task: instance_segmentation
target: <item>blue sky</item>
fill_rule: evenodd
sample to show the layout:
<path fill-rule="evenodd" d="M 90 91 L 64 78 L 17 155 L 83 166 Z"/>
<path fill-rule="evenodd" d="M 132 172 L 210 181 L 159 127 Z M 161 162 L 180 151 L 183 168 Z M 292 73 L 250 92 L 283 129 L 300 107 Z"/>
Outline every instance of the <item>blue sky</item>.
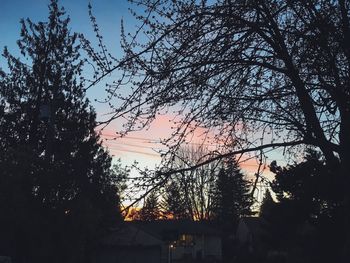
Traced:
<path fill-rule="evenodd" d="M 71 26 L 73 31 L 80 32 L 92 37 L 92 34 L 91 26 L 88 15 L 88 3 L 91 2 L 95 14 L 103 32 L 109 34 L 104 34 L 113 51 L 118 51 L 118 45 L 113 45 L 119 43 L 120 21 L 123 17 L 126 23 L 131 17 L 128 11 L 129 3 L 125 0 L 69 0 L 62 0 L 58 3 L 66 8 L 67 13 L 71 18 Z M 0 46 L 6 45 L 11 46 L 18 39 L 20 26 L 19 25 L 20 18 L 29 18 L 34 21 L 47 20 L 49 0 L 0 0 L 1 5 L 0 26 L 1 37 L 0 40 Z"/>
<path fill-rule="evenodd" d="M 117 57 L 121 57 L 121 52 L 119 43 L 120 39 L 120 31 L 121 19 L 123 19 L 127 30 L 133 31 L 135 25 L 135 21 L 128 10 L 130 4 L 125 0 L 62 0 L 58 3 L 66 9 L 66 13 L 70 16 L 71 20 L 70 26 L 72 31 L 82 33 L 91 41 L 95 40 L 94 35 L 88 14 L 88 2 L 92 4 L 94 14 L 96 17 L 106 44 L 110 52 Z M 13 55 L 18 54 L 16 42 L 19 37 L 20 31 L 20 19 L 30 18 L 34 22 L 43 21 L 47 21 L 49 0 L 0 0 L 0 36 L 0 51 L 6 45 Z M 104 96 L 96 86 L 87 94 L 91 97 L 100 99 Z M 99 111 L 103 112 L 107 111 L 106 106 L 95 104 L 94 106 L 100 108 Z M 3 62 L 0 57 L 0 62 Z"/>
<path fill-rule="evenodd" d="M 94 35 L 88 13 L 88 3 L 90 2 L 93 7 L 93 12 L 97 19 L 102 34 L 109 51 L 116 57 L 120 57 L 122 55 L 119 42 L 120 40 L 120 31 L 121 19 L 124 20 L 125 30 L 133 32 L 136 24 L 128 9 L 132 5 L 126 0 L 60 0 L 59 5 L 64 7 L 71 20 L 70 26 L 72 31 L 82 33 L 91 41 L 95 40 Z M 16 43 L 20 35 L 20 20 L 29 18 L 34 22 L 43 21 L 47 21 L 49 0 L 0 0 L 0 51 L 5 45 L 13 55 L 19 55 L 18 49 Z M 159 144 L 149 142 L 159 141 L 159 138 L 143 132 L 132 135 L 128 140 L 124 139 L 117 142 L 112 142 L 108 143 L 112 154 L 121 158 L 126 163 L 131 164 L 135 159 L 148 166 L 152 166 L 159 162 L 159 158 L 152 148 L 158 148 Z M 90 89 L 87 95 L 93 103 L 95 98 L 100 99 L 104 99 L 104 88 L 102 84 Z M 107 104 L 92 103 L 100 116 L 109 111 Z M 113 134 L 118 127 L 118 123 L 114 123 L 108 129 L 108 134 Z M 0 58 L 0 66 L 3 66 L 5 61 Z"/>
<path fill-rule="evenodd" d="M 128 30 L 132 31 L 136 23 L 127 8 L 131 5 L 125 0 L 61 0 L 59 2 L 60 6 L 64 6 L 66 13 L 71 19 L 70 27 L 73 32 L 83 33 L 92 43 L 95 39 L 88 13 L 88 2 L 92 4 L 94 14 L 96 17 L 106 44 L 110 53 L 117 57 L 121 57 L 120 40 L 120 30 L 121 20 L 123 17 L 125 25 Z M 15 55 L 19 55 L 18 49 L 16 43 L 20 35 L 20 20 L 29 18 L 34 22 L 43 21 L 47 21 L 49 0 L 0 0 L 0 36 L 0 50 L 7 46 L 10 52 Z M 89 90 L 88 94 L 92 102 L 95 98 L 102 99 L 104 95 L 103 89 L 100 85 Z M 98 104 L 94 104 L 99 113 L 103 114 L 108 110 L 105 104 Z M 5 61 L 0 56 L 0 62 L 3 66 Z"/>
<path fill-rule="evenodd" d="M 136 22 L 129 12 L 130 3 L 126 0 L 62 0 L 58 3 L 66 8 L 66 12 L 71 18 L 71 30 L 76 32 L 83 33 L 88 39 L 93 40 L 94 36 L 88 14 L 88 3 L 91 2 L 94 14 L 96 17 L 106 44 L 109 50 L 116 58 L 122 56 L 119 42 L 120 38 L 120 31 L 121 19 L 124 20 L 126 31 L 133 32 L 135 31 Z M 158 142 L 161 136 L 165 137 L 171 132 L 169 122 L 166 118 L 158 120 L 148 132 L 144 131 L 132 134 L 127 138 L 113 142 L 107 143 L 112 154 L 121 159 L 125 163 L 129 164 L 136 160 L 140 162 L 142 166 L 147 166 L 151 168 L 158 163 L 160 159 L 153 149 L 161 148 Z M 19 22 L 21 18 L 29 18 L 34 22 L 43 21 L 47 21 L 49 0 L 0 0 L 0 49 L 7 45 L 12 54 L 18 54 L 16 41 L 19 37 L 20 31 L 20 26 Z M 87 92 L 92 101 L 96 98 L 103 99 L 104 95 L 104 89 L 102 85 L 93 88 Z M 93 103 L 99 115 L 109 112 L 106 104 L 99 104 Z M 107 131 L 110 137 L 118 127 L 118 122 L 111 125 Z M 0 66 L 4 62 L 0 59 Z M 278 153 L 274 159 L 279 157 Z"/>

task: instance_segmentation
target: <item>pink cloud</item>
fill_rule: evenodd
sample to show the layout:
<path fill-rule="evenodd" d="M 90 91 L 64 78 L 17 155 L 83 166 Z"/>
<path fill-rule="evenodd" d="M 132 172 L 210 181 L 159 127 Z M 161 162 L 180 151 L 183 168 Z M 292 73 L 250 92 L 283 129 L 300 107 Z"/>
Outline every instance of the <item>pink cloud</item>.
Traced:
<path fill-rule="evenodd" d="M 148 129 L 140 131 L 131 132 L 124 137 L 118 139 L 116 133 L 117 129 L 116 125 L 107 126 L 102 132 L 101 136 L 104 144 L 114 156 L 124 159 L 134 160 L 142 156 L 143 159 L 147 159 L 149 162 L 160 163 L 160 155 L 158 152 L 166 150 L 166 147 L 160 143 L 162 139 L 165 139 L 169 137 L 173 131 L 174 123 L 174 116 L 169 114 L 159 115 L 152 123 Z M 191 138 L 186 138 L 188 143 L 196 145 L 202 144 L 211 150 L 220 149 L 220 142 L 214 141 L 215 133 L 205 128 L 199 127 L 193 130 Z M 249 159 L 248 156 L 243 156 L 241 160 L 248 159 L 240 163 L 242 170 L 249 174 L 255 174 L 258 168 L 258 161 L 254 158 Z M 265 167 L 264 173 L 268 173 L 269 171 L 267 167 Z"/>

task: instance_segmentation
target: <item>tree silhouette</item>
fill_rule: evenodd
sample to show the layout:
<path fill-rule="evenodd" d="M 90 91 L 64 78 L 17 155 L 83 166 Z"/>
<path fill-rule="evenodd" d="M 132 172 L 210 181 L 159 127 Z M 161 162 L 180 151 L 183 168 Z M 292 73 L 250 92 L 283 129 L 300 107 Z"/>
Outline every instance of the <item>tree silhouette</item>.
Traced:
<path fill-rule="evenodd" d="M 266 201 L 263 205 L 261 211 L 262 217 L 266 219 L 266 223 L 270 239 L 274 245 L 281 245 L 280 238 L 283 233 L 285 243 L 289 241 L 291 243 L 284 246 L 299 246 L 305 257 L 308 257 L 308 262 L 331 261 L 329 260 L 341 261 L 341 251 L 344 240 L 344 236 L 335 235 L 344 229 L 343 212 L 341 203 L 342 199 L 342 195 L 338 190 L 343 182 L 334 181 L 333 171 L 328 169 L 322 156 L 317 152 L 311 150 L 307 152 L 302 162 L 284 167 L 278 166 L 276 162 L 272 162 L 270 169 L 276 174 L 275 179 L 271 186 L 277 197 L 279 203 L 273 203 Z M 306 240 L 298 244 L 297 239 Z M 287 227 L 291 230 L 286 232 Z M 305 237 L 297 236 L 299 234 Z"/>
<path fill-rule="evenodd" d="M 280 202 L 287 199 L 300 204 L 300 206 L 304 208 L 304 214 L 310 218 L 318 218 L 321 216 L 331 217 L 338 213 L 341 206 L 342 196 L 341 192 L 338 191 L 341 187 L 342 182 L 334 180 L 334 175 L 332 175 L 338 171 L 329 170 L 322 156 L 319 152 L 313 151 L 308 151 L 305 156 L 303 161 L 286 167 L 279 167 L 276 162 L 272 162 L 270 166 L 271 171 L 275 173 L 275 178 L 271 185 L 272 189 Z"/>
<path fill-rule="evenodd" d="M 222 234 L 222 250 L 224 262 L 230 262 L 235 255 L 234 236 L 237 228 L 239 219 L 246 216 L 250 216 L 253 214 L 250 207 L 252 206 L 253 202 L 251 191 L 250 183 L 244 179 L 244 176 L 240 169 L 238 162 L 234 159 L 228 159 L 224 164 L 217 176 L 212 194 L 213 203 L 212 207 L 213 213 L 212 219 L 216 221 L 218 226 L 221 230 Z"/>
<path fill-rule="evenodd" d="M 143 221 L 152 221 L 160 219 L 161 214 L 160 213 L 160 209 L 158 201 L 158 197 L 157 197 L 156 193 L 152 192 L 146 199 L 143 206 L 139 212 L 138 211 L 137 219 Z"/>
<path fill-rule="evenodd" d="M 260 207 L 259 216 L 261 217 L 265 217 L 263 216 L 269 214 L 272 206 L 274 206 L 275 203 L 272 197 L 269 189 L 266 190 L 266 191 Z"/>
<path fill-rule="evenodd" d="M 321 0 L 311 1 L 293 1 L 263 0 L 244 1 L 228 0 L 208 1 L 182 0 L 170 1 L 142 0 L 137 2 L 138 10 L 144 8 L 145 13 L 135 12 L 135 16 L 140 22 L 140 29 L 133 35 L 123 34 L 122 45 L 126 55 L 116 63 L 101 53 L 94 53 L 86 41 L 87 51 L 106 63 L 100 65 L 95 83 L 114 70 L 122 70 L 121 78 L 109 87 L 110 94 L 120 98 L 120 88 L 133 86 L 132 92 L 122 99 L 121 105 L 115 105 L 111 120 L 122 116 L 128 119 L 127 131 L 148 126 L 158 113 L 175 105 L 174 114 L 178 114 L 177 125 L 172 138 L 167 141 L 170 155 L 174 155 L 180 141 L 186 141 L 195 131 L 204 127 L 210 132 L 216 132 L 217 143 L 232 145 L 232 137 L 236 147 L 217 153 L 203 163 L 244 152 L 299 145 L 311 145 L 320 149 L 330 169 L 340 171 L 333 175 L 335 179 L 343 181 L 345 185 L 349 185 L 350 151 L 350 95 L 349 91 L 350 31 L 350 3 L 344 0 L 330 1 Z M 338 189 L 343 193 L 344 217 L 350 222 L 350 193 L 344 189 Z M 350 248 L 350 223 L 345 230 L 347 240 L 344 261 L 348 261 Z M 156 175 L 160 176 L 176 172 L 169 170 Z"/>
<path fill-rule="evenodd" d="M 180 186 L 178 182 L 170 180 L 168 181 L 164 187 L 164 191 L 162 195 L 162 199 L 161 204 L 160 202 L 162 212 L 166 218 L 173 219 L 187 219 L 191 218 L 186 202 L 183 191 Z"/>
<path fill-rule="evenodd" d="M 212 218 L 213 208 L 212 210 L 213 202 L 212 196 L 211 194 L 213 190 L 216 173 L 218 172 L 218 168 L 219 162 L 213 162 L 213 163 L 199 167 L 195 169 L 184 172 L 180 172 L 173 175 L 172 177 L 168 178 L 169 183 L 175 185 L 181 196 L 180 205 L 183 204 L 183 208 L 187 213 L 187 218 L 191 218 L 193 220 L 208 220 Z M 204 155 L 209 152 L 204 146 L 197 146 L 181 147 L 176 153 L 176 157 L 169 163 L 167 168 L 172 169 L 185 169 L 194 165 L 199 162 Z"/>
<path fill-rule="evenodd" d="M 77 41 L 78 35 L 69 31 L 69 19 L 65 15 L 64 9 L 59 7 L 56 0 L 52 0 L 49 6 L 49 16 L 47 22 L 34 23 L 29 19 L 21 21 L 21 36 L 17 43 L 22 54 L 21 58 L 13 57 L 5 47 L 3 55 L 7 60 L 7 70 L 1 71 L 0 88 L 0 144 L 2 150 L 0 154 L 1 230 L 1 254 L 12 255 L 15 262 L 33 261 L 40 262 L 81 262 L 85 260 L 91 246 L 99 235 L 120 220 L 118 189 L 117 184 L 123 171 L 111 168 L 111 158 L 101 145 L 99 137 L 94 130 L 96 126 L 96 115 L 85 96 L 85 84 L 82 77 L 83 61 L 80 57 L 80 47 Z"/>
<path fill-rule="evenodd" d="M 253 199 L 251 195 L 251 190 L 250 183 L 244 179 L 244 176 L 236 160 L 234 159 L 226 162 L 224 167 L 220 171 L 217 177 L 213 194 L 214 203 L 213 208 L 214 214 L 214 218 L 222 224 L 227 225 L 230 229 L 235 229 L 237 226 L 239 218 L 252 215 L 251 207 L 253 203 Z"/>

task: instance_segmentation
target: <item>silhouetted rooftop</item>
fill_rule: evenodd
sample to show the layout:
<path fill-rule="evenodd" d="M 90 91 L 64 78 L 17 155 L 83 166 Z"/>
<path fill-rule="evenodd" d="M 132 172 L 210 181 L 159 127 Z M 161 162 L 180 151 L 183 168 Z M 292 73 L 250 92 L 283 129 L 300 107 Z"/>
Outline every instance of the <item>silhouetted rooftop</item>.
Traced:
<path fill-rule="evenodd" d="M 211 222 L 205 221 L 178 220 L 158 220 L 154 221 L 135 221 L 125 222 L 128 224 L 133 225 L 141 229 L 146 232 L 164 240 L 168 238 L 167 235 L 193 234 L 217 235 L 219 235 L 219 231 L 213 227 Z"/>
<path fill-rule="evenodd" d="M 220 235 L 219 231 L 213 227 L 211 222 L 205 221 L 175 220 L 157 220 L 155 221 L 131 221 L 125 222 L 116 228 L 101 241 L 104 245 L 122 246 L 139 245 L 156 245 L 164 241 L 173 241 L 178 239 L 180 234 L 187 234 L 194 235 L 198 234 L 209 235 Z"/>

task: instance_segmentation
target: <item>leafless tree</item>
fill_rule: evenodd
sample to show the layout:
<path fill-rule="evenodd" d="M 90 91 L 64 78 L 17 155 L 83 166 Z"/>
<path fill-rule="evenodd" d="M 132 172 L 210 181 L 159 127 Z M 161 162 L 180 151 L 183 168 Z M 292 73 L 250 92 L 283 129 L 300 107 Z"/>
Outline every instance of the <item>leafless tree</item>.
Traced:
<path fill-rule="evenodd" d="M 189 218 L 196 220 L 207 220 L 212 217 L 213 209 L 213 205 L 212 194 L 217 174 L 219 171 L 220 162 L 216 161 L 199 167 L 196 169 L 186 171 L 173 174 L 169 179 L 169 183 L 173 183 L 177 186 L 182 198 L 182 200 Z M 192 146 L 190 147 L 182 147 L 177 151 L 174 163 L 174 169 L 181 170 L 191 167 L 199 162 L 201 158 L 205 155 L 207 151 L 204 147 Z"/>
<path fill-rule="evenodd" d="M 109 99 L 116 98 L 120 101 L 113 105 L 114 112 L 110 120 L 122 117 L 127 118 L 126 131 L 148 126 L 161 113 L 171 108 L 178 117 L 178 122 L 171 139 L 165 142 L 169 147 L 169 154 L 175 154 L 180 142 L 185 141 L 199 128 L 206 128 L 208 134 L 215 133 L 214 138 L 224 146 L 227 141 L 230 147 L 223 151 L 216 152 L 193 167 L 181 169 L 186 171 L 215 160 L 239 153 L 282 147 L 289 148 L 298 145 L 309 145 L 320 149 L 324 155 L 330 169 L 335 169 L 334 180 L 341 180 L 349 186 L 350 150 L 350 2 L 346 0 L 293 0 L 288 1 L 274 0 L 219 0 L 215 1 L 197 0 L 175 0 L 171 1 L 153 0 L 131 0 L 138 5 L 136 17 L 141 22 L 138 31 L 129 36 L 123 32 L 122 46 L 126 55 L 120 60 L 112 60 L 102 53 L 93 52 L 85 42 L 87 48 L 97 61 L 107 61 L 99 65 L 97 76 L 92 85 L 99 81 L 112 72 L 121 70 L 120 78 L 108 87 Z M 350 222 L 350 193 L 344 186 L 344 200 L 347 222 Z M 350 223 L 347 229 L 347 243 L 345 251 L 350 251 Z M 120 89 L 126 87 L 130 89 L 128 96 L 121 96 Z M 173 168 L 157 173 L 157 177 L 174 172 Z M 231 138 L 236 143 L 233 149 Z"/>

